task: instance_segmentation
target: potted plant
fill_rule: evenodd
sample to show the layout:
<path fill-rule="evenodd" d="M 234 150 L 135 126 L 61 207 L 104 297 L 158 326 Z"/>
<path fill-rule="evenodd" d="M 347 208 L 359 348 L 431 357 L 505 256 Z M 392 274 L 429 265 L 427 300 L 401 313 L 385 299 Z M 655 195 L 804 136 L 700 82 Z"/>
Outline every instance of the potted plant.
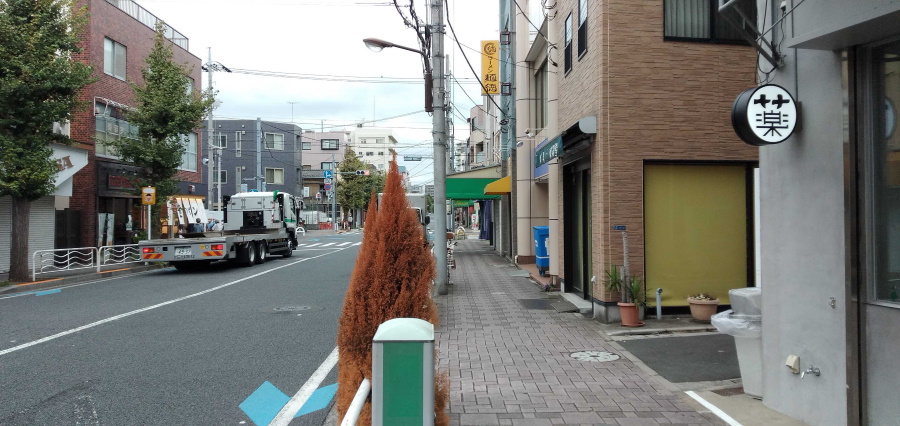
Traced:
<path fill-rule="evenodd" d="M 638 277 L 631 277 L 630 282 L 623 284 L 623 301 L 619 303 L 623 326 L 634 327 L 644 326 L 644 323 L 640 319 L 640 309 L 646 305 L 646 292 L 641 281 Z"/>
<path fill-rule="evenodd" d="M 700 322 L 710 322 L 711 316 L 717 312 L 719 300 L 714 296 L 708 293 L 696 293 L 698 294 L 691 295 L 687 298 L 693 320 Z"/>
<path fill-rule="evenodd" d="M 616 265 L 612 265 L 610 269 L 606 270 L 607 281 L 606 286 L 609 291 L 614 292 L 619 292 L 622 300 L 618 302 L 623 327 L 624 326 L 634 327 L 644 325 L 639 319 L 639 313 L 638 308 L 645 299 L 642 285 L 639 279 L 635 277 L 626 283 L 625 279 L 619 269 Z"/>

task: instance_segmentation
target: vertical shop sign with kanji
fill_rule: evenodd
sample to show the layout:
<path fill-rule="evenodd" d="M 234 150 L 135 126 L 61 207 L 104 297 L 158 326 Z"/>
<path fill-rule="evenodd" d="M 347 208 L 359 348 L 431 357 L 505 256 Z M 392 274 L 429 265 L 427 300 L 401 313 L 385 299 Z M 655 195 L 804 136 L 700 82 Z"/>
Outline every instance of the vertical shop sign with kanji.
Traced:
<path fill-rule="evenodd" d="M 491 95 L 500 93 L 499 41 L 494 40 L 490 41 L 481 41 L 482 63 L 481 75 L 482 91 L 482 95 Z"/>
<path fill-rule="evenodd" d="M 760 146 L 781 143 L 790 137 L 796 128 L 799 110 L 795 100 L 787 90 L 777 85 L 767 84 L 756 88 L 748 89 L 739 95 L 732 109 L 732 124 L 737 134 L 746 142 L 751 145 Z"/>

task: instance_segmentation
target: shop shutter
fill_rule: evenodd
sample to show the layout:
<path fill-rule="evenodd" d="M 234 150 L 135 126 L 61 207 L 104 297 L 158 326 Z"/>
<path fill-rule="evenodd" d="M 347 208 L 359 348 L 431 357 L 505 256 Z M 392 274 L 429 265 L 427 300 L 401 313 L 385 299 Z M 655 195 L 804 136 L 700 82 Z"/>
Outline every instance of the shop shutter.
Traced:
<path fill-rule="evenodd" d="M 48 250 L 54 248 L 55 215 L 54 196 L 48 196 L 32 202 L 29 232 L 29 256 L 28 260 L 29 268 L 33 266 L 33 253 L 38 250 Z M 8 273 L 10 265 L 11 243 L 12 200 L 9 196 L 0 198 L 0 273 Z"/>

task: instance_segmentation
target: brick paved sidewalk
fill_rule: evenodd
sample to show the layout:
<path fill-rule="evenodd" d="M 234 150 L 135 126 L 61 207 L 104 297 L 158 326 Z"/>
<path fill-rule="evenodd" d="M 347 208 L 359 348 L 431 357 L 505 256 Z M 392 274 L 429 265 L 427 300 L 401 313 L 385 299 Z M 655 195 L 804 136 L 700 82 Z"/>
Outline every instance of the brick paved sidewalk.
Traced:
<path fill-rule="evenodd" d="M 485 240 L 464 240 L 458 242 L 455 254 L 458 267 L 452 272 L 449 296 L 436 296 L 442 321 L 435 333 L 441 370 L 449 370 L 451 385 L 450 415 L 452 425 L 640 425 L 677 424 L 704 425 L 724 424 L 716 418 L 709 419 L 696 411 L 682 396 L 671 391 L 625 357 L 605 362 L 580 361 L 569 355 L 581 351 L 620 353 L 601 337 L 599 324 L 578 314 L 558 313 L 552 309 L 527 309 L 519 299 L 543 299 L 551 297 L 504 259 L 493 252 Z M 546 301 L 526 302 L 534 307 L 546 308 Z"/>

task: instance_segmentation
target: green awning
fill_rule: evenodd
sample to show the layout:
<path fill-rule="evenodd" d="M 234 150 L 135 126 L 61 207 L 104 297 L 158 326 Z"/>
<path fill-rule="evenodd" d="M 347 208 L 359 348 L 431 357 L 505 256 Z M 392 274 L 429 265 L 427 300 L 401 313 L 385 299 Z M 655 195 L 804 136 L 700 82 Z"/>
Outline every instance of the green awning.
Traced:
<path fill-rule="evenodd" d="M 500 195 L 485 195 L 484 190 L 485 186 L 490 183 L 497 180 L 493 178 L 448 178 L 446 181 L 446 198 L 455 200 L 460 199 L 481 200 L 479 199 L 499 199 Z"/>

